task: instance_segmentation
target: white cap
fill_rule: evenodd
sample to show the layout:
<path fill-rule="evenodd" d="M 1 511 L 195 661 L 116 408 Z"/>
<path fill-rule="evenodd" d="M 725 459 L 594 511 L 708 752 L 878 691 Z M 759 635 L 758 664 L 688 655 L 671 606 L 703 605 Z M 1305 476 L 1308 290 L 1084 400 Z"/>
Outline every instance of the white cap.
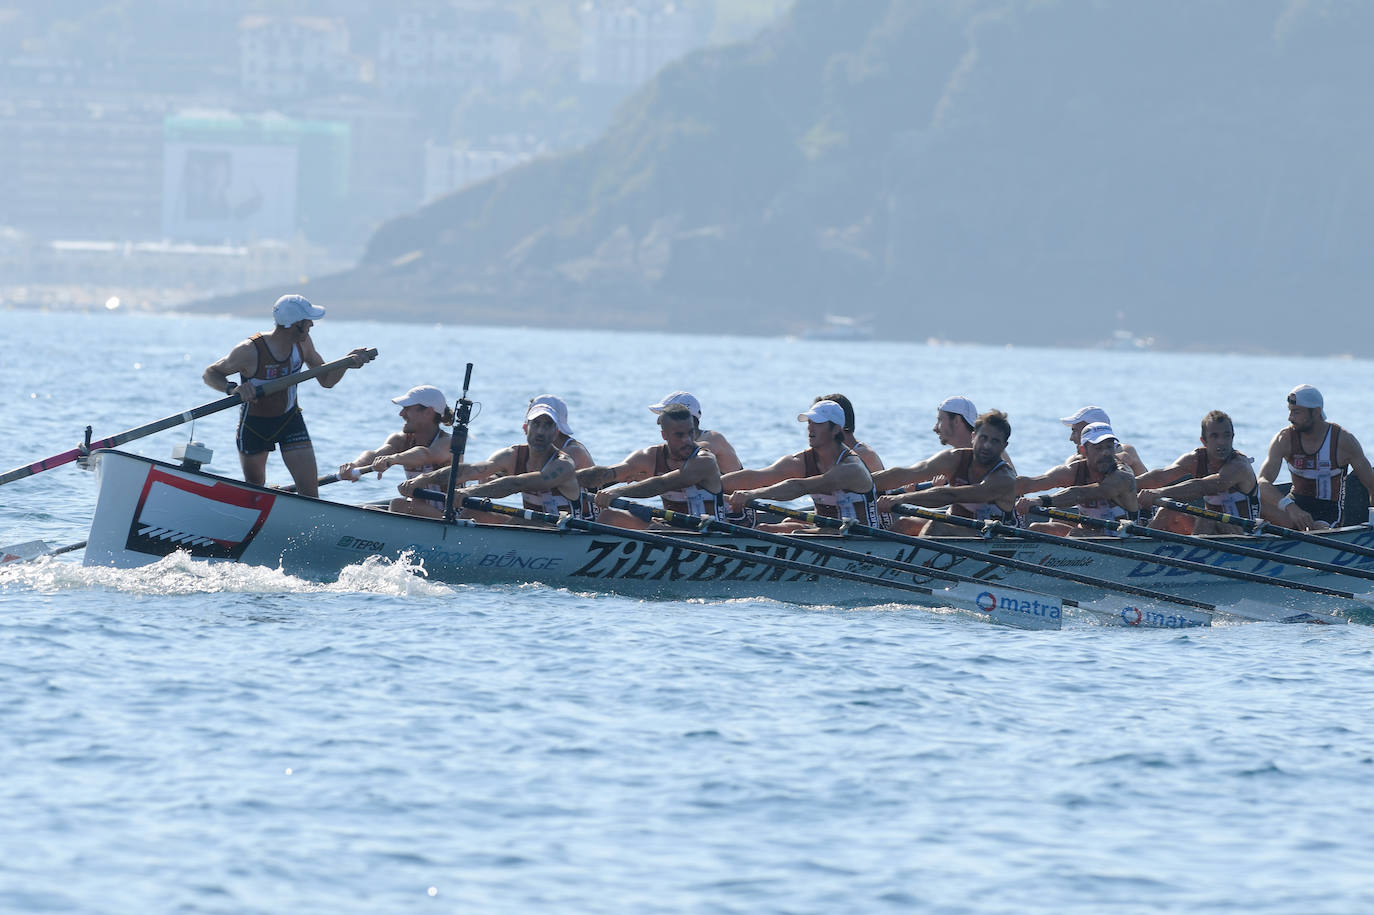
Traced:
<path fill-rule="evenodd" d="M 530 405 L 525 415 L 525 422 L 529 422 L 538 416 L 543 415 L 549 416 L 557 426 L 558 417 L 556 410 L 551 406 L 545 403 L 538 403 Z"/>
<path fill-rule="evenodd" d="M 798 414 L 798 421 L 805 422 L 829 422 L 843 427 L 845 419 L 843 408 L 836 402 L 829 400 L 822 400 L 814 403 L 808 411 Z"/>
<path fill-rule="evenodd" d="M 656 414 L 660 414 L 669 407 L 675 404 L 680 404 L 686 407 L 694 418 L 699 421 L 701 417 L 701 408 L 700 403 L 694 395 L 684 391 L 676 391 L 663 398 L 659 403 L 648 406 L 650 410 Z"/>
<path fill-rule="evenodd" d="M 567 407 L 564 401 L 555 395 L 546 394 L 533 398 L 530 402 L 531 406 L 538 405 L 544 405 L 552 408 L 556 426 L 564 434 L 570 436 L 574 434 L 569 425 L 567 417 Z"/>
<path fill-rule="evenodd" d="M 400 397 L 392 398 L 392 402 L 403 407 L 414 405 L 421 405 L 429 408 L 442 415 L 448 405 L 445 396 L 437 387 L 430 385 L 420 385 L 413 388 Z"/>
<path fill-rule="evenodd" d="M 963 396 L 951 396 L 939 404 L 938 411 L 952 413 L 963 418 L 971 428 L 977 425 L 977 411 L 971 400 Z"/>
<path fill-rule="evenodd" d="M 1288 403 L 1310 409 L 1323 409 L 1322 415 L 1325 420 L 1323 396 L 1318 389 L 1310 385 L 1303 384 L 1293 389 L 1287 396 Z"/>
<path fill-rule="evenodd" d="M 1071 427 L 1079 423 L 1095 423 L 1110 424 L 1109 415 L 1099 406 L 1084 406 L 1070 416 L 1060 419 L 1063 424 Z"/>
<path fill-rule="evenodd" d="M 303 320 L 317 320 L 323 317 L 327 311 L 322 307 L 315 306 L 303 296 L 295 294 L 288 294 L 280 297 L 276 302 L 273 309 L 274 322 L 279 326 L 289 326 Z"/>
<path fill-rule="evenodd" d="M 1117 438 L 1110 424 L 1105 422 L 1094 422 L 1084 428 L 1081 435 L 1081 444 L 1095 444 L 1108 439 L 1116 440 Z"/>

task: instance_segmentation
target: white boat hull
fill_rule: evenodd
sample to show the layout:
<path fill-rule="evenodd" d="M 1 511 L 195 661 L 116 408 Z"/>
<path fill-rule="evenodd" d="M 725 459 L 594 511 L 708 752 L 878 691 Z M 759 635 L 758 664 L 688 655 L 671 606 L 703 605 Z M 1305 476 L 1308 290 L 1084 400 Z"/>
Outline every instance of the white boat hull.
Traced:
<path fill-rule="evenodd" d="M 342 569 L 372 555 L 395 559 L 409 553 L 434 580 L 452 583 L 540 583 L 582 591 L 609 591 L 633 596 L 675 599 L 761 597 L 808 604 L 940 603 L 905 592 L 770 566 L 761 557 L 788 559 L 941 589 L 948 583 L 859 562 L 820 555 L 805 548 L 807 540 L 972 576 L 986 585 L 983 603 L 999 604 L 998 592 L 1012 590 L 1055 595 L 1119 610 L 1122 625 L 1198 625 L 1198 615 L 1170 617 L 1176 606 L 1158 603 L 1141 612 L 1142 601 L 1085 585 L 1007 569 L 982 558 L 956 558 L 928 548 L 855 536 L 805 535 L 791 548 L 738 537 L 670 532 L 671 536 L 739 549 L 740 558 L 703 555 L 679 545 L 651 544 L 609 534 L 504 525 L 458 524 L 381 512 L 259 487 L 117 451 L 97 451 L 92 459 L 99 474 L 99 496 L 84 560 L 86 564 L 136 568 L 180 549 L 205 560 L 245 562 L 319 580 L 335 580 Z M 1188 548 L 1142 538 L 1109 538 L 1111 543 L 1141 552 L 1138 560 L 1087 554 L 1068 544 L 1041 544 L 1005 539 L 953 538 L 945 542 L 1007 558 L 1222 605 L 1250 598 L 1297 609 L 1351 609 L 1348 601 L 1166 567 L 1150 560 L 1152 554 L 1185 558 L 1211 566 L 1260 572 L 1290 581 L 1318 583 L 1360 593 L 1371 591 L 1370 582 L 1265 560 L 1244 559 L 1204 546 Z M 1374 560 L 1292 541 L 1241 536 L 1216 538 L 1374 571 Z M 1044 615 L 1044 626 L 1057 626 L 1060 609 L 1017 598 L 1002 603 L 1027 604 L 1022 616 Z M 1333 539 L 1374 546 L 1374 531 L 1360 526 L 1332 534 Z"/>

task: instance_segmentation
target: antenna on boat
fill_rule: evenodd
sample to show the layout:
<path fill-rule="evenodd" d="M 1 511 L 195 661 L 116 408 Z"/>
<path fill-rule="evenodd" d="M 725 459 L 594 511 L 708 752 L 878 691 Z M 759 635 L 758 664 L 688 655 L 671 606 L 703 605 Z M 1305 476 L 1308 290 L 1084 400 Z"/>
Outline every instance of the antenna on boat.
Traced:
<path fill-rule="evenodd" d="M 456 520 L 455 493 L 458 473 L 457 469 L 463 458 L 468 434 L 468 424 L 471 417 L 472 401 L 467 398 L 473 367 L 473 363 L 467 363 L 461 394 L 454 411 L 454 426 L 450 442 L 451 460 L 446 490 L 444 519 L 446 523 L 452 523 Z"/>

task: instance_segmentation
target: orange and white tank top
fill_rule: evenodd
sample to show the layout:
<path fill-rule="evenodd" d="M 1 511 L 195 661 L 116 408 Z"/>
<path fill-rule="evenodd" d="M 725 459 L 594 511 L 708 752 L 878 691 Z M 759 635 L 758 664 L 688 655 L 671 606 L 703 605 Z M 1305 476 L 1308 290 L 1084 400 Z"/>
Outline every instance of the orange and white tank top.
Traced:
<path fill-rule="evenodd" d="M 846 490 L 836 490 L 826 493 L 813 493 L 812 498 L 816 514 L 826 517 L 841 519 L 855 519 L 861 524 L 874 527 L 878 526 L 879 518 L 876 505 L 877 495 L 875 488 L 871 486 L 866 492 L 854 492 Z M 820 476 L 822 472 L 817 454 L 812 447 L 803 451 L 804 477 Z M 845 460 L 847 456 L 852 456 L 857 460 L 862 460 L 848 447 L 843 446 L 833 466 Z"/>

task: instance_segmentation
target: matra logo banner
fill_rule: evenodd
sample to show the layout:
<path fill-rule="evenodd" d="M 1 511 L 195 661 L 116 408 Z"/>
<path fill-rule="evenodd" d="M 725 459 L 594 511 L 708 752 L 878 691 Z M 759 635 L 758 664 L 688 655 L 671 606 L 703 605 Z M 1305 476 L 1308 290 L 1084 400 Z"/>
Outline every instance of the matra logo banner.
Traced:
<path fill-rule="evenodd" d="M 275 502 L 274 495 L 217 482 L 209 484 L 183 478 L 153 466 L 147 477 L 133 516 L 126 542 L 126 549 L 146 554 L 164 556 L 181 549 L 198 558 L 238 560 L 260 530 Z"/>

